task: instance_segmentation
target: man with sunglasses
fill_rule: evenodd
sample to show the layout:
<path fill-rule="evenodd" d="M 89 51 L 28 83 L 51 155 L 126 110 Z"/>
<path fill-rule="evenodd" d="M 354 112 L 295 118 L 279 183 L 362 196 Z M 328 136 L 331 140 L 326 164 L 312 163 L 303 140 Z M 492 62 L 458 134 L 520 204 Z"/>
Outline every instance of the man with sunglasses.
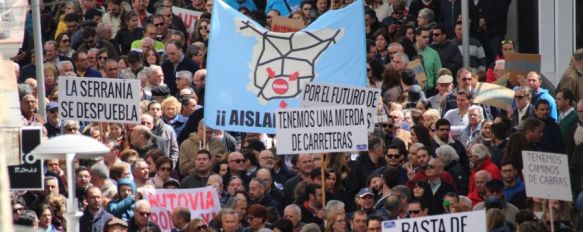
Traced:
<path fill-rule="evenodd" d="M 452 73 L 456 73 L 463 65 L 462 55 L 459 49 L 452 42 L 447 39 L 447 33 L 445 27 L 437 26 L 432 29 L 432 43 L 430 46 L 438 52 L 441 62 L 442 66 L 452 71 Z"/>
<path fill-rule="evenodd" d="M 428 215 L 427 203 L 420 199 L 414 199 L 413 201 L 408 204 L 408 213 L 410 218 L 413 218 L 424 217 Z"/>
<path fill-rule="evenodd" d="M 525 119 L 534 116 L 534 111 L 535 111 L 534 107 L 531 103 L 531 88 L 524 86 L 522 86 L 515 89 L 515 94 L 514 96 L 516 107 L 512 112 L 512 125 L 515 126 L 519 125 Z"/>
<path fill-rule="evenodd" d="M 128 231 L 161 231 L 158 225 L 154 224 L 152 221 L 148 220 L 152 213 L 151 204 L 146 200 L 139 200 L 135 202 L 134 215 L 128 222 Z"/>
<path fill-rule="evenodd" d="M 59 106 L 57 102 L 49 102 L 46 107 L 47 115 L 47 121 L 44 125 L 47 131 L 47 136 L 50 138 L 57 136 L 62 134 L 63 122 L 59 117 L 58 109 L 58 105 Z"/>
<path fill-rule="evenodd" d="M 442 181 L 441 177 L 444 171 L 444 165 L 440 158 L 431 158 L 424 172 L 427 177 L 427 181 L 429 184 L 433 193 L 433 197 L 430 204 L 429 209 L 429 215 L 441 214 L 445 212 L 444 208 L 442 206 L 442 202 L 447 192 L 454 192 L 456 191 L 454 187 Z"/>

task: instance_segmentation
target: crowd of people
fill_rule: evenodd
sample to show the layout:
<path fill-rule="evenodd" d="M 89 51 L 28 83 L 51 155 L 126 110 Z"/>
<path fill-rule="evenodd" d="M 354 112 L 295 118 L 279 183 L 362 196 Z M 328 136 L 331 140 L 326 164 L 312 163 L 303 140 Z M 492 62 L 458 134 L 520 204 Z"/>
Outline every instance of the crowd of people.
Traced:
<path fill-rule="evenodd" d="M 279 231 L 283 232 L 318 231 L 381 231 L 381 221 L 481 210 L 486 210 L 485 225 L 488 231 L 549 231 L 552 224 L 556 231 L 583 231 L 583 50 L 577 50 L 556 89 L 544 85 L 544 77 L 533 71 L 524 76 L 510 75 L 505 69 L 505 55 L 516 52 L 517 46 L 513 41 L 504 39 L 509 0 L 470 0 L 470 67 L 463 67 L 461 49 L 462 43 L 461 0 L 365 0 L 364 16 L 367 44 L 366 51 L 368 87 L 381 89 L 380 113 L 386 116 L 368 136 L 368 150 L 357 154 L 337 153 L 288 155 L 277 153 L 275 135 L 217 130 L 204 124 L 203 104 L 213 101 L 212 94 L 205 97 L 206 55 L 213 0 L 81 0 L 77 1 L 45 1 L 42 10 L 42 36 L 44 64 L 36 64 L 32 41 L 33 36 L 29 11 L 22 49 L 12 58 L 16 66 L 23 126 L 43 126 L 46 139 L 65 134 L 84 134 L 102 142 L 111 149 L 101 160 L 76 160 L 74 170 L 67 170 L 63 160 L 45 160 L 44 191 L 12 191 L 13 224 L 33 226 L 45 231 L 66 231 L 66 198 L 77 197 L 78 209 L 84 213 L 79 222 L 80 231 L 160 231 L 160 227 L 151 220 L 152 206 L 144 197 L 144 188 L 188 189 L 213 186 L 218 194 L 222 210 L 208 222 L 183 207 L 172 208 L 172 231 Z M 58 77 L 140 79 L 142 102 L 140 124 L 104 123 L 64 120 L 59 117 L 58 81 Z M 573 202 L 542 199 L 526 196 L 521 153 L 525 150 L 566 154 L 569 159 Z M 328 11 L 340 9 L 354 0 L 224 0 L 228 5 L 269 28 L 273 16 L 281 16 L 302 20 L 307 25 Z M 496 83 L 514 91 L 514 104 L 501 108 L 472 102 L 479 82 Z M 173 13 L 173 6 L 201 12 L 193 31 L 189 33 L 182 19 Z M 425 71 L 426 80 L 419 80 L 407 64 L 418 58 Z M 75 192 L 67 192 L 66 172 L 75 172 Z M 37 86 L 36 65 L 42 65 L 45 86 Z M 38 114 L 38 101 L 46 102 L 46 118 Z M 47 99 L 38 99 L 37 88 L 44 88 Z"/>

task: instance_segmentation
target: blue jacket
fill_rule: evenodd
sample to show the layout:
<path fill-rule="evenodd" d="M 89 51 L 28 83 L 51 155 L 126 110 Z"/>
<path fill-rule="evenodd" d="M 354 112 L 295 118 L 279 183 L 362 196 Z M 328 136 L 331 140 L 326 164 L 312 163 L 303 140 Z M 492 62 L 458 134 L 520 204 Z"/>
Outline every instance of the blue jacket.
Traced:
<path fill-rule="evenodd" d="M 510 201 L 515 194 L 522 191 L 525 191 L 525 186 L 522 180 L 517 176 L 515 178 L 515 185 L 511 187 L 506 186 L 505 185 L 503 190 L 504 196 L 504 198 L 508 201 Z"/>
<path fill-rule="evenodd" d="M 301 2 L 302 1 L 296 0 L 267 0 L 267 4 L 265 10 L 265 11 L 266 16 L 270 11 L 274 9 L 278 11 L 282 17 L 288 17 L 290 13 L 295 11 L 299 9 Z"/>
<path fill-rule="evenodd" d="M 79 223 L 79 231 L 82 232 L 102 232 L 107 221 L 113 217 L 114 216 L 107 212 L 103 209 L 101 209 L 98 214 L 94 216 L 87 210 L 85 210 L 83 216 L 80 218 Z"/>
<path fill-rule="evenodd" d="M 111 200 L 107 205 L 107 211 L 113 215 L 113 216 L 117 217 L 126 221 L 133 217 L 133 207 L 135 203 L 135 200 L 132 194 L 124 198 L 116 198 Z M 132 189 L 132 193 L 136 193 L 136 187 L 134 181 L 128 178 L 125 178 L 118 180 L 117 184 L 118 190 L 118 194 L 119 194 L 121 186 L 125 185 L 129 185 Z"/>
<path fill-rule="evenodd" d="M 246 7 L 250 12 L 253 11 L 257 11 L 257 8 L 255 4 L 252 0 L 243 0 L 243 2 L 241 4 L 239 1 L 235 0 L 225 0 L 225 4 L 226 3 L 234 9 L 238 11 L 242 7 Z"/>
<path fill-rule="evenodd" d="M 558 118 L 558 115 L 556 105 L 554 98 L 550 95 L 547 89 L 539 88 L 537 92 L 533 94 L 532 99 L 532 104 L 535 105 L 537 101 L 543 99 L 549 102 L 550 106 L 550 117 L 556 122 Z"/>

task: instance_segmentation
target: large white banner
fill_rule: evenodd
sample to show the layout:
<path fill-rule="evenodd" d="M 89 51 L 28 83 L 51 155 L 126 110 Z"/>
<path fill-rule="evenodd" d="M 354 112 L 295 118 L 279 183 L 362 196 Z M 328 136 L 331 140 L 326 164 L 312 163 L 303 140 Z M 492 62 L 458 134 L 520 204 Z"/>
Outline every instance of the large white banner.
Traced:
<path fill-rule="evenodd" d="M 364 106 L 368 108 L 367 117 L 368 121 L 374 122 L 377 115 L 378 102 L 380 98 L 380 89 L 366 88 L 357 86 L 337 85 L 318 83 L 311 82 L 305 85 L 302 97 L 301 106 L 305 107 L 322 106 L 336 106 L 341 105 L 360 106 Z M 368 123 L 368 132 L 374 132 L 374 123 Z"/>
<path fill-rule="evenodd" d="M 140 81 L 127 79 L 92 78 L 72 77 L 61 76 L 58 80 L 59 94 L 59 112 L 62 119 L 85 121 L 111 122 L 124 123 L 139 123 L 140 119 Z"/>
<path fill-rule="evenodd" d="M 479 211 L 474 211 L 459 213 L 447 214 L 423 217 L 385 221 L 382 224 L 382 232 L 439 232 L 486 232 L 486 214 L 484 210 Z"/>
<path fill-rule="evenodd" d="M 183 22 L 188 33 L 192 33 L 195 29 L 196 23 L 202 13 L 203 12 L 190 10 L 174 6 L 172 8 L 173 14 L 175 14 L 182 19 Z"/>
<path fill-rule="evenodd" d="M 532 151 L 522 151 L 523 167 L 523 173 L 527 196 L 530 197 L 568 201 L 573 201 L 568 164 L 568 156 L 565 154 L 560 154 Z"/>
<path fill-rule="evenodd" d="M 367 133 L 367 127 L 372 121 L 367 120 L 367 108 L 363 106 L 327 106 L 323 107 L 281 109 L 276 111 L 276 123 L 278 143 L 278 154 L 321 153 L 328 152 L 366 151 L 368 142 Z"/>
<path fill-rule="evenodd" d="M 215 188 L 211 186 L 206 187 L 191 189 L 144 189 L 144 199 L 149 201 L 152 208 L 152 213 L 149 220 L 158 225 L 163 231 L 169 231 L 173 228 L 172 217 L 172 210 L 177 207 L 185 207 L 189 209 L 191 213 L 191 218 L 202 218 L 207 224 L 211 221 L 221 209 L 221 206 L 218 195 Z"/>

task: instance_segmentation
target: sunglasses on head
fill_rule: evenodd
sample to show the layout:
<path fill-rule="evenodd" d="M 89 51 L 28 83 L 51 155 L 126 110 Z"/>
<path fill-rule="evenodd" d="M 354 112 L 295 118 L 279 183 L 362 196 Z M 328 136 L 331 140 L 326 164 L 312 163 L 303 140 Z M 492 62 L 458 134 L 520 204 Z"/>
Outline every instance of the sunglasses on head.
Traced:
<path fill-rule="evenodd" d="M 507 44 L 513 44 L 513 41 L 511 40 L 502 40 L 501 43 L 502 45 Z"/>

